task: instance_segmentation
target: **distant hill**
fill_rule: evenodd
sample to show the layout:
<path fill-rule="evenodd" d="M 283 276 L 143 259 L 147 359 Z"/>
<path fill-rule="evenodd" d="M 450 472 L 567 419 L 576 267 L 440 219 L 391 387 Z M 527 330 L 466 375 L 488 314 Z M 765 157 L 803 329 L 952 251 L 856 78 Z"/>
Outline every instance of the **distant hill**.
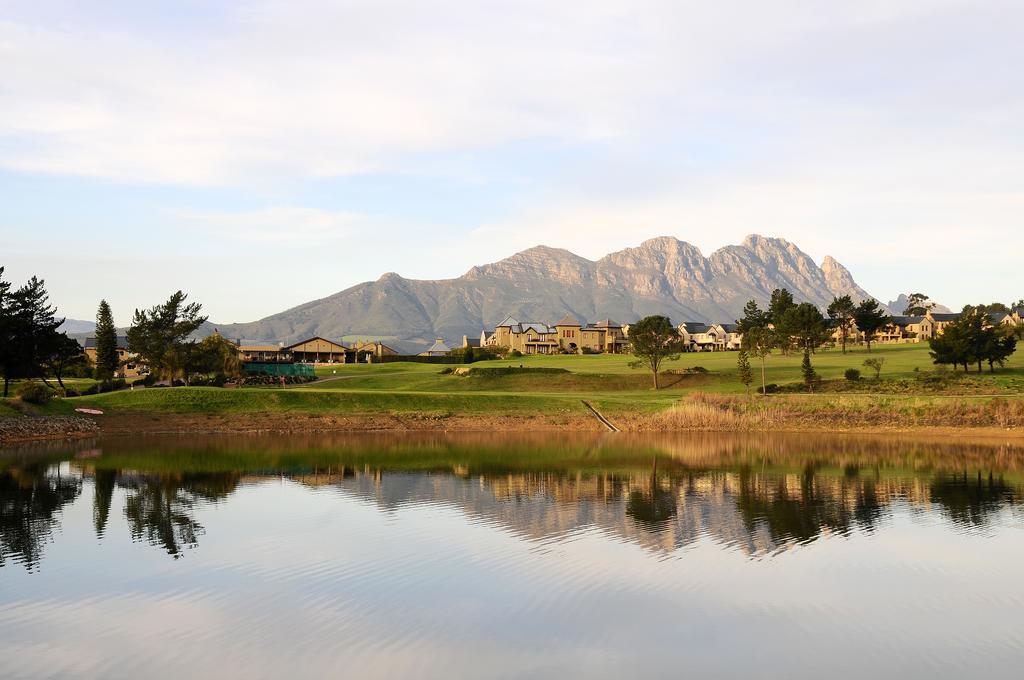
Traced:
<path fill-rule="evenodd" d="M 902 315 L 907 308 L 909 300 L 908 294 L 900 294 L 897 299 L 889 302 L 887 306 L 894 315 Z M 934 302 L 933 312 L 938 313 L 950 313 L 951 311 L 948 307 Z"/>
<path fill-rule="evenodd" d="M 734 321 L 749 298 L 765 304 L 774 288 L 787 287 L 799 301 L 809 301 L 823 308 L 837 295 L 849 294 L 856 300 L 872 297 L 855 282 L 849 271 L 830 256 L 819 265 L 795 245 L 784 240 L 751 235 L 740 245 L 726 246 L 705 257 L 696 247 L 672 237 L 660 237 L 592 261 L 562 249 L 537 246 L 495 263 L 474 267 L 458 278 L 442 280 L 412 280 L 393 273 L 251 323 L 209 324 L 227 337 L 255 341 L 294 342 L 317 334 L 331 339 L 380 338 L 403 352 L 422 347 L 439 337 L 454 341 L 466 334 L 474 338 L 509 314 L 523 320 L 554 321 L 569 314 L 585 322 L 608 318 L 627 324 L 649 314 L 666 314 L 674 321 Z"/>
<path fill-rule="evenodd" d="M 92 334 L 95 330 L 95 322 L 86 320 L 66 319 L 64 323 L 57 329 L 70 335 L 83 334 Z"/>

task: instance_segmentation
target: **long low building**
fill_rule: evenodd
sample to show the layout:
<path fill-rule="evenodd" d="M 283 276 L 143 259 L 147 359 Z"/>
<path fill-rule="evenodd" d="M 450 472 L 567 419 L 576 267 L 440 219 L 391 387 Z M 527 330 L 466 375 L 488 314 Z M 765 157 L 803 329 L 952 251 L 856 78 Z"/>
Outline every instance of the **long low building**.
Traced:
<path fill-rule="evenodd" d="M 497 325 L 492 333 L 483 332 L 481 345 L 489 347 L 500 347 L 526 354 L 550 354 L 591 352 L 616 354 L 628 352 L 628 340 L 624 326 L 610 319 L 584 325 L 569 315 L 553 325 L 542 322 L 522 322 L 512 316 L 508 316 Z"/>
<path fill-rule="evenodd" d="M 328 364 L 361 363 L 388 355 L 397 355 L 398 352 L 379 341 L 364 341 L 348 345 L 317 336 L 290 345 L 256 344 L 237 343 L 240 355 L 244 362 L 261 363 L 291 363 Z"/>

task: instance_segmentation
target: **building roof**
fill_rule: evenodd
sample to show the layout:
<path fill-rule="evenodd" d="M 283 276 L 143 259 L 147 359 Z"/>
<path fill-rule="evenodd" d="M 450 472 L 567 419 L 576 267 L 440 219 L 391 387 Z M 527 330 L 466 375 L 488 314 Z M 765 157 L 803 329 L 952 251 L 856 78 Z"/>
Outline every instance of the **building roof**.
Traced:
<path fill-rule="evenodd" d="M 556 326 L 565 326 L 580 327 L 581 324 L 573 317 L 571 315 L 567 314 L 563 319 L 554 324 Z"/>
<path fill-rule="evenodd" d="M 515 327 L 520 325 L 520 322 L 512 316 L 506 316 L 501 322 L 496 325 L 496 328 L 505 327 Z"/>
<path fill-rule="evenodd" d="M 128 350 L 128 341 L 127 336 L 119 335 L 116 338 L 116 348 L 120 350 Z M 84 348 L 88 349 L 92 348 L 96 348 L 96 337 L 87 337 L 85 340 Z"/>
<path fill-rule="evenodd" d="M 700 322 L 684 322 L 679 325 L 684 328 L 689 333 L 702 333 L 707 331 L 709 327 L 706 323 Z"/>
<path fill-rule="evenodd" d="M 732 323 L 723 323 L 718 325 L 729 333 L 736 333 L 739 331 L 738 324 Z"/>
<path fill-rule="evenodd" d="M 1002 312 L 989 312 L 988 317 L 992 323 L 999 324 L 1006 318 L 1010 316 L 1008 313 Z"/>
<path fill-rule="evenodd" d="M 622 328 L 621 324 L 617 323 L 617 322 L 610 319 L 606 319 L 592 324 L 587 324 L 590 326 L 596 328 Z"/>
<path fill-rule="evenodd" d="M 443 353 L 447 353 L 451 351 L 451 348 L 446 345 L 443 339 L 437 338 L 433 345 L 423 353 L 426 354 L 438 352 Z"/>
<path fill-rule="evenodd" d="M 891 317 L 892 324 L 898 326 L 904 326 L 921 323 L 925 317 L 921 316 L 906 316 L 899 315 Z"/>
<path fill-rule="evenodd" d="M 240 345 L 238 350 L 245 352 L 279 352 L 283 350 L 283 347 L 276 345 Z"/>
<path fill-rule="evenodd" d="M 948 322 L 957 321 L 961 317 L 962 313 L 932 313 L 931 316 L 936 321 L 944 322 Z"/>
<path fill-rule="evenodd" d="M 323 341 L 346 350 L 348 348 L 342 343 L 329 340 L 320 336 L 314 336 L 312 337 L 292 344 L 285 347 L 284 349 L 292 349 L 303 344 L 319 340 Z"/>

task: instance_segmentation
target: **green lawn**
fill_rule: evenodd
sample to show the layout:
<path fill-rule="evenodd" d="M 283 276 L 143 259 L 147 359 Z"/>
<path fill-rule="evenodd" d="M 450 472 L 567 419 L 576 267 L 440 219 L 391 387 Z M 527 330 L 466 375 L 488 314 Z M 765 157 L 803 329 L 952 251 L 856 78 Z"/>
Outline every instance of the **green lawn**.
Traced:
<path fill-rule="evenodd" d="M 405 362 L 335 366 L 317 369 L 319 382 L 286 388 L 167 388 L 124 391 L 59 400 L 47 407 L 46 412 L 70 412 L 75 406 L 89 406 L 123 412 L 217 414 L 276 411 L 319 414 L 548 414 L 584 413 L 580 400 L 588 400 L 607 413 L 648 413 L 667 409 L 689 393 L 742 394 L 746 389 L 738 381 L 735 352 L 683 354 L 679 361 L 667 363 L 664 369 L 678 371 L 699 366 L 707 370 L 706 374 L 671 374 L 662 377 L 663 390 L 653 391 L 649 371 L 629 367 L 632 355 L 536 356 L 474 363 L 470 368 L 555 368 L 566 372 L 538 373 L 527 371 L 502 375 L 444 375 L 441 370 L 454 366 Z M 936 376 L 926 345 L 880 345 L 870 354 L 860 347 L 844 355 L 838 350 L 820 351 L 812 361 L 823 380 L 842 380 L 846 368 L 860 368 L 867 357 L 885 358 L 882 384 L 867 380 L 859 384 L 867 392 L 888 384 L 896 398 L 921 396 L 933 399 L 919 376 Z M 1007 367 L 992 374 L 973 374 L 964 385 L 964 394 L 1024 394 L 1024 361 L 1018 352 Z M 799 383 L 801 355 L 774 355 L 766 360 L 766 382 L 780 384 Z M 828 399 L 870 400 L 870 395 L 830 395 Z M 760 383 L 760 364 L 754 360 L 755 380 Z M 827 395 L 805 395 L 825 404 Z M 961 389 L 958 383 L 944 393 L 949 394 Z M 899 380 L 906 381 L 898 390 L 891 387 Z"/>

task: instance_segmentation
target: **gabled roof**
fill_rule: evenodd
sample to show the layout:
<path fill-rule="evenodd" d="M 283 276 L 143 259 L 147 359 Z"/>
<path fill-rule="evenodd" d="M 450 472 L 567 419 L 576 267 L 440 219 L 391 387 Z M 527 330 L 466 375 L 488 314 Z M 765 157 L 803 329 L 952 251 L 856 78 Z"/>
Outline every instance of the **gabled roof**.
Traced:
<path fill-rule="evenodd" d="M 329 340 L 320 336 L 314 336 L 304 340 L 284 347 L 284 349 L 289 350 L 306 343 L 319 340 L 334 345 L 343 349 L 348 349 L 348 347 L 342 343 Z"/>
<path fill-rule="evenodd" d="M 738 324 L 732 323 L 723 323 L 718 325 L 729 333 L 734 333 L 738 332 Z"/>
<path fill-rule="evenodd" d="M 543 334 L 556 332 L 554 328 L 550 327 L 545 323 L 535 322 L 524 322 L 520 324 L 520 330 L 517 332 L 526 332 L 530 330 Z"/>
<path fill-rule="evenodd" d="M 554 324 L 556 326 L 565 326 L 580 327 L 581 325 L 577 320 L 570 315 L 567 314 L 563 319 Z"/>
<path fill-rule="evenodd" d="M 891 319 L 893 325 L 900 326 L 905 326 L 914 324 L 918 324 L 926 317 L 920 316 L 904 316 L 892 316 Z"/>
<path fill-rule="evenodd" d="M 120 350 L 128 350 L 128 341 L 127 336 L 119 335 L 116 338 L 116 348 Z M 87 337 L 85 340 L 84 348 L 88 349 L 91 348 L 96 348 L 96 337 Z"/>
<path fill-rule="evenodd" d="M 709 327 L 706 323 L 700 322 L 683 322 L 680 326 L 684 327 L 688 333 L 702 333 L 707 331 Z"/>
<path fill-rule="evenodd" d="M 447 353 L 451 351 L 451 348 L 446 345 L 442 339 L 436 339 L 433 345 L 424 352 L 427 353 L 432 353 L 436 352 Z"/>
<path fill-rule="evenodd" d="M 962 315 L 961 313 L 932 313 L 931 316 L 936 321 L 945 322 L 950 321 L 955 321 L 959 319 Z"/>
<path fill-rule="evenodd" d="M 992 322 L 997 324 L 1002 322 L 1006 318 L 1011 315 L 1003 312 L 989 312 L 988 317 Z"/>
<path fill-rule="evenodd" d="M 622 325 L 610 319 L 606 319 L 589 325 L 596 328 L 621 328 Z"/>
<path fill-rule="evenodd" d="M 504 318 L 501 322 L 496 325 L 496 328 L 505 327 L 515 327 L 520 325 L 519 321 L 513 317 L 509 315 Z"/>

